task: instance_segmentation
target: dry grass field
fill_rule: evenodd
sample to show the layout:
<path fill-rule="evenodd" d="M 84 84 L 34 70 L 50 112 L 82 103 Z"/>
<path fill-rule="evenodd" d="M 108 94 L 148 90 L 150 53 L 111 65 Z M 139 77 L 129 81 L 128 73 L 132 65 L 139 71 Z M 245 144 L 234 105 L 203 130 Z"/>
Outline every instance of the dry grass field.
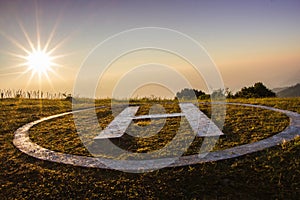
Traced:
<path fill-rule="evenodd" d="M 144 199 L 171 198 L 196 199 L 200 198 L 209 199 L 222 199 L 283 198 L 288 199 L 297 198 L 300 194 L 300 137 L 296 137 L 294 140 L 254 153 L 232 159 L 181 167 L 166 168 L 151 172 L 136 174 L 127 173 L 113 170 L 78 167 L 39 160 L 22 153 L 13 145 L 14 131 L 21 126 L 27 123 L 43 117 L 72 110 L 71 102 L 60 100 L 2 99 L 0 103 L 1 110 L 0 117 L 0 138 L 1 150 L 0 157 L 1 161 L 0 170 L 0 189 L 1 199 L 35 199 L 39 198 L 64 199 L 68 198 L 83 199 L 105 198 L 109 199 L 122 198 L 140 198 Z M 223 129 L 224 135 L 220 137 L 213 151 L 221 150 L 236 146 L 255 142 L 271 136 L 285 129 L 289 123 L 288 117 L 280 113 L 264 109 L 232 105 L 227 105 L 225 123 Z M 72 114 L 63 117 L 43 122 L 30 129 L 30 138 L 39 145 L 52 150 L 72 154 L 90 156 L 77 134 Z M 115 144 L 128 151 L 141 153 L 148 152 L 161 148 L 172 140 L 178 129 L 180 118 L 169 118 L 158 134 L 148 138 L 135 138 L 125 134 L 120 138 L 111 140 Z M 300 113 L 300 98 L 270 98 L 268 99 L 234 99 L 229 101 L 236 102 L 265 105 L 277 108 L 294 111 Z M 105 107 L 96 110 L 100 125 L 104 129 L 113 119 L 109 100 L 96 100 L 96 105 Z M 178 103 L 168 100 L 154 102 L 162 105 L 168 113 L 179 112 Z M 146 114 L 154 101 L 136 100 L 131 103 L 141 106 L 137 114 Z M 197 154 L 204 138 L 195 138 L 192 144 L 183 155 Z M 207 116 L 211 116 L 211 105 L 199 103 L 199 107 Z M 145 120 L 137 120 L 132 122 L 141 126 L 147 126 L 151 121 Z M 186 123 L 187 132 L 191 131 Z M 159 125 L 159 120 L 153 122 Z"/>

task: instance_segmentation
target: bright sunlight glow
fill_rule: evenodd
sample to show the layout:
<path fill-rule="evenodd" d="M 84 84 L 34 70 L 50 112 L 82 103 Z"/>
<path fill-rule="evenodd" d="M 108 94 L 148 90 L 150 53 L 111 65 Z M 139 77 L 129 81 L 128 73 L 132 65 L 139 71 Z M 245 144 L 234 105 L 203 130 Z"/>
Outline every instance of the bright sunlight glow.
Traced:
<path fill-rule="evenodd" d="M 32 70 L 33 73 L 38 73 L 39 75 L 43 74 L 47 74 L 47 71 L 51 70 L 51 65 L 53 64 L 51 61 L 52 59 L 50 55 L 45 52 L 36 50 L 32 52 L 26 57 L 28 68 L 29 66 L 29 70 Z"/>
<path fill-rule="evenodd" d="M 8 51 L 4 53 L 23 61 L 12 67 L 16 68 L 21 68 L 22 72 L 15 72 L 19 74 L 18 78 L 30 72 L 31 74 L 27 83 L 26 88 L 30 83 L 32 79 L 37 80 L 40 88 L 44 84 L 45 80 L 48 81 L 49 85 L 53 88 L 51 79 L 53 75 L 57 77 L 61 78 L 57 72 L 56 72 L 55 68 L 62 67 L 60 64 L 56 63 L 56 59 L 65 57 L 65 54 L 58 55 L 54 52 L 65 42 L 68 37 L 60 41 L 57 41 L 55 45 L 52 44 L 58 22 L 58 18 L 53 28 L 50 32 L 48 37 L 43 41 L 41 38 L 41 34 L 39 24 L 39 20 L 38 11 L 36 8 L 36 38 L 31 38 L 29 34 L 21 21 L 17 20 L 21 32 L 22 32 L 27 43 L 23 44 L 18 40 L 20 39 L 15 38 L 10 35 L 5 33 L 0 30 L 0 36 L 3 36 L 15 46 L 20 50 L 15 49 L 12 51 Z M 26 68 L 23 72 L 24 66 Z"/>

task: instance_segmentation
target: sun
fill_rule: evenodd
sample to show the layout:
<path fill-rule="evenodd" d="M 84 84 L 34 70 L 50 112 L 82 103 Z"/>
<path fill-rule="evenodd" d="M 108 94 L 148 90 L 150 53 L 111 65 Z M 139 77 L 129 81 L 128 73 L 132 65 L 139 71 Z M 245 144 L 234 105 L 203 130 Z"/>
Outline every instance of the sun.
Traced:
<path fill-rule="evenodd" d="M 35 10 L 35 20 L 32 20 L 33 24 L 32 23 L 31 31 L 27 31 L 27 29 L 21 19 L 17 18 L 17 25 L 19 25 L 19 29 L 16 31 L 19 32 L 17 39 L 11 35 L 0 30 L 0 39 L 2 36 L 8 41 L 15 47 L 2 52 L 7 55 L 12 57 L 16 64 L 6 67 L 12 69 L 13 72 L 8 75 L 17 75 L 16 79 L 28 79 L 27 83 L 25 87 L 29 87 L 32 81 L 40 87 L 46 84 L 46 81 L 53 89 L 52 81 L 58 78 L 63 80 L 63 77 L 58 73 L 62 71 L 69 68 L 57 62 L 59 59 L 63 59 L 69 55 L 69 52 L 57 54 L 59 49 L 59 52 L 63 52 L 61 48 L 65 43 L 66 41 L 70 39 L 70 35 L 68 35 L 64 38 L 58 38 L 56 35 L 57 28 L 59 25 L 60 17 L 56 18 L 56 20 L 53 25 L 52 29 L 47 27 L 47 31 L 41 31 L 40 27 L 39 18 L 40 20 L 39 14 L 38 5 Z"/>
<path fill-rule="evenodd" d="M 61 64 L 56 63 L 56 59 L 62 58 L 66 56 L 66 54 L 62 54 L 58 55 L 54 52 L 64 43 L 66 39 L 60 41 L 53 46 L 51 43 L 55 33 L 55 29 L 53 29 L 49 36 L 47 40 L 43 42 L 41 41 L 39 29 L 37 29 L 37 36 L 36 41 L 33 40 L 25 29 L 21 22 L 18 23 L 23 33 L 27 43 L 23 44 L 16 39 L 8 35 L 1 32 L 0 33 L 2 35 L 10 41 L 14 45 L 19 49 L 19 53 L 7 51 L 6 53 L 9 55 L 22 60 L 20 63 L 15 65 L 16 68 L 21 66 L 21 68 L 26 67 L 26 69 L 22 72 L 20 72 L 20 76 L 18 78 L 30 72 L 32 72 L 28 82 L 30 82 L 37 74 L 40 82 L 45 80 L 41 77 L 45 77 L 51 85 L 50 73 L 55 75 L 55 76 L 59 77 L 55 70 L 56 67 L 61 67 Z"/>
<path fill-rule="evenodd" d="M 50 54 L 44 51 L 40 50 L 33 50 L 31 53 L 30 52 L 26 58 L 26 64 L 28 68 L 28 70 L 31 70 L 34 74 L 38 73 L 36 74 L 43 75 L 41 74 L 47 75 L 48 71 L 49 71 L 53 70 L 51 68 L 54 64 L 52 61 L 53 59 Z"/>

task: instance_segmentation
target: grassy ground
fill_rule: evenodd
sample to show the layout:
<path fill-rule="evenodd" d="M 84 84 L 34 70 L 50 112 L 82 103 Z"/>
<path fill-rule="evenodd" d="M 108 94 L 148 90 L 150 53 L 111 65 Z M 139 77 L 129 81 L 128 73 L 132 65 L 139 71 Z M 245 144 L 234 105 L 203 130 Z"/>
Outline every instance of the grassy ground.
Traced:
<path fill-rule="evenodd" d="M 71 104 L 65 101 L 53 100 L 7 100 L 0 100 L 1 111 L 0 116 L 0 157 L 1 161 L 0 172 L 0 197 L 6 199 L 27 199 L 48 198 L 59 199 L 74 198 L 83 199 L 106 198 L 110 199 L 121 198 L 168 198 L 177 197 L 186 199 L 197 198 L 211 199 L 272 198 L 296 199 L 300 194 L 300 137 L 296 137 L 293 141 L 238 158 L 184 167 L 168 168 L 142 174 L 132 174 L 111 170 L 83 168 L 43 161 L 27 156 L 14 147 L 12 143 L 15 130 L 22 125 L 42 117 L 71 110 Z M 238 106 L 228 106 L 224 129 L 225 136 L 221 137 L 214 150 L 224 149 L 241 144 L 254 142 L 270 136 L 285 128 L 288 122 L 285 116 L 277 113 L 256 108 L 249 108 Z M 54 150 L 81 155 L 88 155 L 75 132 L 72 116 L 67 116 L 62 118 L 43 123 L 31 129 L 31 135 L 32 139 L 43 146 Z M 147 139 L 123 138 L 115 143 L 122 144 L 122 148 L 137 152 L 146 152 L 162 146 L 173 137 L 169 129 L 177 130 L 176 119 L 167 121 L 168 129 L 164 127 L 158 135 Z M 300 113 L 300 98 L 286 99 L 276 99 L 236 99 L 231 101 L 238 102 L 267 105 Z M 113 119 L 109 108 L 98 109 L 98 116 L 102 118 L 100 125 L 104 127 Z M 196 139 L 185 155 L 197 153 L 198 147 L 201 143 L 201 139 Z M 178 106 L 165 102 L 163 104 L 167 112 L 178 112 Z M 138 114 L 146 114 L 150 104 L 146 102 L 134 102 L 142 106 Z M 200 109 L 210 116 L 210 108 L 206 105 L 200 105 Z M 140 125 L 146 125 L 150 122 L 144 121 L 134 122 Z M 106 106 L 107 102 L 97 102 L 97 104 Z"/>

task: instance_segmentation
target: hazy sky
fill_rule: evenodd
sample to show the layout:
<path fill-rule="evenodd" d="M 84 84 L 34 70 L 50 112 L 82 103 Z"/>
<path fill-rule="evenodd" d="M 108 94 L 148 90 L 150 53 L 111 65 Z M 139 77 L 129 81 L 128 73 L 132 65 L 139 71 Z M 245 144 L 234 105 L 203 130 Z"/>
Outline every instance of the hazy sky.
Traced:
<path fill-rule="evenodd" d="M 109 1 L 91 0 L 82 0 L 58 1 L 54 0 L 32 1 L 10 1 L 0 0 L 0 89 L 41 89 L 54 92 L 73 91 L 74 81 L 82 63 L 92 49 L 98 44 L 112 35 L 128 29 L 143 27 L 158 27 L 167 28 L 181 32 L 191 37 L 203 46 L 221 73 L 225 86 L 235 91 L 244 86 L 249 86 L 258 81 L 264 82 L 268 87 L 272 88 L 296 84 L 299 80 L 300 74 L 300 0 L 294 0 L 191 0 L 147 1 L 113 0 Z M 99 82 L 98 89 L 102 91 L 101 96 L 110 96 L 111 91 L 128 68 L 124 67 L 160 62 L 164 65 L 172 66 L 199 89 L 207 90 L 204 81 L 194 73 L 191 66 L 181 59 L 167 52 L 141 50 L 114 62 L 110 68 Z M 48 50 L 53 49 L 52 56 L 59 56 L 52 61 L 60 65 L 52 67 L 53 72 L 48 73 L 49 80 L 42 74 L 40 81 L 37 74 L 31 77 L 31 71 L 26 71 L 28 66 L 19 66 L 27 60 L 16 55 L 28 56 L 22 48 L 31 51 L 29 40 L 37 49 L 39 37 L 41 49 L 48 43 Z M 149 64 L 136 72 L 136 76 L 130 75 L 131 79 L 146 76 L 155 77 L 156 72 L 170 81 L 179 89 L 168 70 Z M 148 92 L 155 95 L 170 96 L 170 88 L 163 88 L 156 85 L 148 86 L 142 91 L 133 93 L 138 96 Z M 111 48 L 120 48 L 117 45 Z M 179 41 L 177 45 L 183 45 Z M 194 55 L 198 52 L 190 52 Z M 148 69 L 152 73 L 147 73 Z"/>

